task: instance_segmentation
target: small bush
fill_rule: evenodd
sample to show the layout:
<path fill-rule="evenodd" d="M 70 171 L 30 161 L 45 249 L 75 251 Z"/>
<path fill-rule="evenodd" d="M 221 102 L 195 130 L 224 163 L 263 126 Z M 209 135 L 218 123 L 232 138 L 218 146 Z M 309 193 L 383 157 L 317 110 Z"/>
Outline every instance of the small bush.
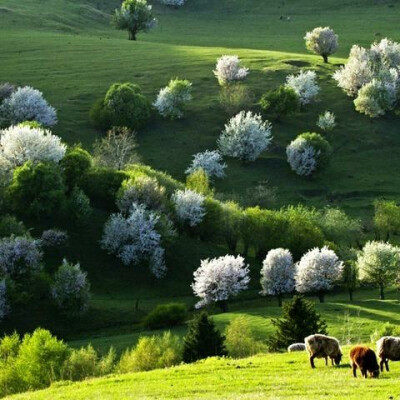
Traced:
<path fill-rule="evenodd" d="M 167 368 L 179 364 L 182 360 L 182 347 L 180 339 L 176 336 L 171 334 L 169 331 L 160 336 L 144 337 L 140 338 L 138 343 L 134 349 L 126 351 L 122 356 L 119 362 L 117 369 L 120 373 L 136 372 L 143 371 L 148 371 L 159 368 Z"/>
<path fill-rule="evenodd" d="M 395 325 L 388 322 L 387 321 L 384 325 L 377 329 L 373 331 L 373 332 L 370 337 L 370 342 L 374 343 L 382 337 L 385 336 L 394 336 L 399 337 L 400 335 L 400 326 Z"/>
<path fill-rule="evenodd" d="M 260 101 L 260 105 L 263 110 L 272 114 L 279 120 L 282 116 L 290 115 L 300 110 L 300 102 L 299 97 L 295 91 L 291 88 L 282 84 L 278 89 L 274 90 L 268 92 L 263 95 Z"/>
<path fill-rule="evenodd" d="M 187 176 L 186 181 L 186 186 L 188 189 L 204 195 L 207 195 L 212 194 L 212 189 L 211 191 L 210 185 L 209 178 L 204 169 L 200 168 L 199 168 Z"/>
<path fill-rule="evenodd" d="M 20 221 L 15 217 L 11 215 L 5 215 L 1 217 L 0 218 L 0 238 L 3 237 L 7 237 L 12 235 L 17 236 L 23 236 L 27 231 L 26 227 L 24 226 L 23 222 Z"/>
<path fill-rule="evenodd" d="M 167 304 L 159 305 L 148 314 L 145 319 L 144 322 L 145 327 L 151 329 L 156 329 L 172 327 L 178 325 L 183 324 L 187 317 L 187 312 L 186 308 L 184 304 L 176 303 Z"/>
<path fill-rule="evenodd" d="M 98 372 L 98 354 L 90 344 L 86 348 L 82 348 L 72 351 L 65 363 L 63 367 L 62 375 L 63 379 L 74 381 L 77 381 L 87 379 L 87 378 L 97 376 Z"/>
<path fill-rule="evenodd" d="M 225 112 L 230 116 L 234 115 L 245 109 L 249 109 L 252 105 L 254 100 L 254 97 L 248 87 L 240 83 L 231 83 L 230 85 L 226 85 L 222 86 L 219 98 L 220 103 Z"/>
<path fill-rule="evenodd" d="M 60 164 L 63 171 L 65 177 L 65 181 L 70 191 L 77 185 L 78 185 L 81 178 L 90 168 L 92 164 L 92 158 L 90 154 L 85 150 L 77 146 L 69 149 L 63 159 L 62 159 Z"/>
<path fill-rule="evenodd" d="M 226 336 L 225 345 L 228 352 L 228 355 L 234 358 L 242 358 L 251 356 L 266 351 L 268 347 L 263 343 L 255 339 L 249 323 L 244 317 L 238 317 L 231 321 L 226 330 L 225 335 Z"/>

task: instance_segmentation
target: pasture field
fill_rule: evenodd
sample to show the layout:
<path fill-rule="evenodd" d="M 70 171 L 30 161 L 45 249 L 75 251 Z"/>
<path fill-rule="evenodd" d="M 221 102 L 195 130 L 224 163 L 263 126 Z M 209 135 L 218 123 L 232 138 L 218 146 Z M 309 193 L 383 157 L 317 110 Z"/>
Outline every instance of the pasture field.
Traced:
<path fill-rule="evenodd" d="M 65 383 L 57 384 L 47 390 L 13 396 L 12 400 L 72 399 L 81 400 L 102 399 L 106 400 L 113 399 L 197 399 L 255 400 L 262 399 L 294 399 L 298 400 L 319 399 L 346 399 L 353 400 L 362 398 L 366 400 L 385 399 L 397 399 L 400 395 L 398 381 L 400 377 L 400 364 L 392 363 L 391 373 L 385 373 L 378 379 L 353 378 L 347 355 L 349 348 L 345 346 L 344 351 L 345 355 L 343 364 L 339 367 L 325 367 L 324 360 L 317 360 L 315 370 L 311 370 L 306 353 L 269 354 L 240 360 L 218 359 L 211 358 L 193 365 L 185 365 L 170 369 L 108 377 L 75 384 Z"/>

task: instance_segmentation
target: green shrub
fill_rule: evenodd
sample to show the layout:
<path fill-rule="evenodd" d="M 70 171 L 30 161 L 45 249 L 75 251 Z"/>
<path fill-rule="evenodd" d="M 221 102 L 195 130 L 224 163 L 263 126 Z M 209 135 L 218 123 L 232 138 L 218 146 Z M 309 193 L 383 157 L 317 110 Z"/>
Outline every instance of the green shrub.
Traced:
<path fill-rule="evenodd" d="M 382 337 L 385 336 L 400 336 L 400 326 L 395 325 L 388 322 L 387 321 L 384 325 L 377 329 L 373 331 L 373 332 L 370 337 L 370 342 L 374 343 Z"/>
<path fill-rule="evenodd" d="M 119 362 L 117 369 L 120 373 L 147 371 L 159 368 L 167 368 L 179 364 L 182 360 L 182 347 L 180 339 L 169 332 L 165 332 L 162 336 L 143 337 L 139 339 L 138 343 L 134 349 L 126 351 L 122 356 Z"/>
<path fill-rule="evenodd" d="M 240 112 L 241 110 L 250 108 L 254 100 L 253 95 L 247 87 L 241 83 L 233 83 L 228 85 L 224 85 L 221 89 L 219 100 L 221 105 L 227 114 L 231 116 L 236 114 Z"/>
<path fill-rule="evenodd" d="M 216 327 L 214 321 L 209 317 L 207 313 L 203 311 L 195 316 L 193 320 L 189 324 L 187 335 L 185 336 L 184 341 L 183 360 L 188 363 L 214 356 L 222 356 L 226 355 L 226 350 L 224 344 L 224 337 Z"/>
<path fill-rule="evenodd" d="M 111 128 L 113 126 L 125 126 L 134 129 L 138 129 L 144 126 L 150 117 L 151 111 L 151 107 L 150 103 L 142 93 L 139 85 L 127 82 L 125 83 L 115 83 L 110 87 L 105 96 L 104 100 L 98 100 L 92 108 L 90 114 L 90 118 L 95 126 L 105 129 Z"/>
<path fill-rule="evenodd" d="M 65 181 L 69 189 L 71 190 L 77 185 L 79 185 L 79 182 L 82 176 L 88 171 L 92 164 L 92 158 L 90 154 L 85 150 L 78 146 L 68 149 L 67 153 L 61 161 L 60 164 L 63 171 L 65 177 Z"/>
<path fill-rule="evenodd" d="M 303 342 L 305 337 L 311 334 L 319 333 L 320 334 L 327 334 L 327 329 L 325 321 L 321 319 L 320 315 L 316 313 L 314 303 L 306 299 L 300 295 L 295 295 L 293 299 L 287 302 L 284 302 L 282 310 L 282 317 L 278 319 L 272 319 L 271 321 L 276 330 L 269 341 L 270 348 L 275 351 L 283 349 L 293 343 Z"/>
<path fill-rule="evenodd" d="M 328 164 L 332 151 L 332 149 L 328 141 L 319 134 L 317 133 L 306 132 L 299 135 L 298 137 L 306 140 L 318 153 L 317 159 L 318 163 L 318 168 L 323 168 Z"/>
<path fill-rule="evenodd" d="M 236 358 L 242 358 L 251 356 L 266 351 L 268 347 L 263 343 L 255 339 L 250 325 L 245 317 L 238 317 L 231 321 L 226 330 L 225 335 L 226 336 L 225 345 L 229 356 Z"/>
<path fill-rule="evenodd" d="M 110 210 L 115 210 L 115 205 L 116 195 L 123 181 L 129 177 L 125 172 L 113 170 L 114 169 L 94 167 L 87 171 L 85 175 L 82 178 L 81 183 L 81 187 L 89 197 L 94 206 Z"/>
<path fill-rule="evenodd" d="M 86 348 L 82 348 L 72 351 L 68 358 L 65 362 L 63 367 L 62 374 L 63 379 L 74 381 L 77 381 L 87 379 L 87 378 L 97 376 L 98 372 L 98 354 L 90 344 Z"/>
<path fill-rule="evenodd" d="M 263 110 L 272 114 L 278 119 L 284 116 L 292 114 L 300 110 L 300 101 L 298 96 L 292 88 L 282 85 L 277 89 L 269 91 L 262 96 L 260 101 L 260 105 Z"/>
<path fill-rule="evenodd" d="M 27 231 L 22 221 L 17 220 L 17 218 L 11 215 L 5 215 L 1 217 L 0 218 L 0 238 L 3 237 L 7 237 L 12 235 L 19 236 L 23 236 Z"/>
<path fill-rule="evenodd" d="M 92 210 L 89 197 L 76 185 L 71 192 L 68 199 L 68 216 L 71 222 L 77 225 L 82 225 L 86 223 L 92 213 Z"/>
<path fill-rule="evenodd" d="M 210 185 L 209 178 L 204 169 L 200 168 L 199 168 L 187 176 L 186 183 L 186 187 L 201 194 L 207 195 L 212 194 L 212 189 L 211 191 Z"/>
<path fill-rule="evenodd" d="M 187 317 L 187 312 L 185 304 L 175 303 L 159 305 L 148 314 L 144 320 L 144 324 L 146 328 L 152 329 L 156 329 L 172 327 L 178 325 L 183 324 Z"/>

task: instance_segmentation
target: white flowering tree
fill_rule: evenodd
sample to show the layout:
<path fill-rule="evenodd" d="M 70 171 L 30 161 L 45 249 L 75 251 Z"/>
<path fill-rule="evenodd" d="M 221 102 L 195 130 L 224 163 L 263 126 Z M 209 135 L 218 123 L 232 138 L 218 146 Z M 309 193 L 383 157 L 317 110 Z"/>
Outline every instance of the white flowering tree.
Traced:
<path fill-rule="evenodd" d="M 185 0 L 159 0 L 160 3 L 164 5 L 176 7 L 180 7 L 184 5 L 185 4 Z"/>
<path fill-rule="evenodd" d="M 7 294 L 6 283 L 4 279 L 0 281 L 0 323 L 8 313 L 9 312 L 9 308 L 7 300 Z"/>
<path fill-rule="evenodd" d="M 295 268 L 291 252 L 287 249 L 277 248 L 269 251 L 263 262 L 263 265 L 261 271 L 261 278 L 260 282 L 262 287 L 261 295 L 268 295 L 277 296 L 279 306 L 282 306 L 282 296 L 286 293 L 290 293 L 294 290 L 295 282 L 294 275 L 295 277 Z"/>
<path fill-rule="evenodd" d="M 235 55 L 231 56 L 225 55 L 218 59 L 215 70 L 213 71 L 215 76 L 218 80 L 219 84 L 223 86 L 227 84 L 245 79 L 248 76 L 249 72 L 248 68 L 242 67 L 239 57 Z"/>
<path fill-rule="evenodd" d="M 55 274 L 54 281 L 51 287 L 51 294 L 61 312 L 69 316 L 79 316 L 88 311 L 90 299 L 90 285 L 87 279 L 87 274 L 80 269 L 80 264 L 73 264 L 64 259 L 61 266 L 60 266 Z"/>
<path fill-rule="evenodd" d="M 116 28 L 120 30 L 127 30 L 129 35 L 129 40 L 136 40 L 138 32 L 147 32 L 156 26 L 157 22 L 153 15 L 152 6 L 147 3 L 147 0 L 124 0 L 120 9 L 116 9 L 113 18 L 113 22 Z"/>
<path fill-rule="evenodd" d="M 316 79 L 316 75 L 315 71 L 307 70 L 309 71 L 302 71 L 296 75 L 291 75 L 287 76 L 286 82 L 286 86 L 294 90 L 298 96 L 301 105 L 306 105 L 314 101 L 320 90 L 319 86 Z"/>
<path fill-rule="evenodd" d="M 191 286 L 195 295 L 201 299 L 196 305 L 197 309 L 217 302 L 221 307 L 223 311 L 227 311 L 227 301 L 232 297 L 247 289 L 250 280 L 249 273 L 249 267 L 246 265 L 243 257 L 227 255 L 218 258 L 202 260 L 201 265 L 194 273 L 194 282 Z"/>
<path fill-rule="evenodd" d="M 56 247 L 65 245 L 68 240 L 68 236 L 67 232 L 56 229 L 51 229 L 43 231 L 43 232 L 40 239 L 41 241 L 41 246 L 44 247 Z"/>
<path fill-rule="evenodd" d="M 152 273 L 158 278 L 162 278 L 167 272 L 164 256 L 165 251 L 162 247 L 162 239 L 161 235 L 158 231 L 159 216 L 152 212 L 146 210 L 145 206 L 134 203 L 130 209 L 130 214 L 126 217 L 120 213 L 111 215 L 104 228 L 103 236 L 101 242 L 102 248 L 106 250 L 111 254 L 116 254 L 121 260 L 124 265 L 132 265 L 136 266 L 142 262 L 147 262 Z"/>
<path fill-rule="evenodd" d="M 43 95 L 40 91 L 28 86 L 24 87 L 21 87 L 16 90 L 2 102 L 0 109 L 0 116 L 11 124 L 17 124 L 26 121 L 36 121 L 45 126 L 54 126 L 57 122 L 57 114 L 55 109 L 44 99 Z"/>
<path fill-rule="evenodd" d="M 324 302 L 325 293 L 333 288 L 334 283 L 340 279 L 344 268 L 344 264 L 339 259 L 335 252 L 326 247 L 320 248 L 315 248 L 307 252 L 296 265 L 296 272 L 295 277 L 296 283 L 295 288 L 300 293 L 307 293 L 311 292 L 317 294 L 321 302 Z"/>
<path fill-rule="evenodd" d="M 64 156 L 66 152 L 66 145 L 64 145 L 59 137 L 54 135 L 48 130 L 21 125 L 16 125 L 0 132 L 0 157 L 8 161 L 11 168 L 23 165 L 26 161 L 39 162 L 53 162 L 58 163 Z"/>
<path fill-rule="evenodd" d="M 32 239 L 28 237 L 15 237 L 11 236 L 11 237 L 0 239 L 0 274 L 4 277 L 9 277 L 12 279 L 18 279 L 19 277 L 37 273 L 42 269 L 42 253 L 40 247 L 40 241 Z"/>
<path fill-rule="evenodd" d="M 182 118 L 184 114 L 183 110 L 185 105 L 192 100 L 192 83 L 187 80 L 172 79 L 169 83 L 165 88 L 161 89 L 158 95 L 156 100 L 153 104 L 154 106 L 163 117 L 173 119 L 178 119 Z"/>
<path fill-rule="evenodd" d="M 187 174 L 191 174 L 197 170 L 201 168 L 207 174 L 209 178 L 225 178 L 225 170 L 227 166 L 223 161 L 222 156 L 218 150 L 211 151 L 207 150 L 206 151 L 195 154 L 193 158 L 192 162 L 185 172 Z"/>
<path fill-rule="evenodd" d="M 267 150 L 272 140 L 272 125 L 267 121 L 263 121 L 260 115 L 249 112 L 242 111 L 230 120 L 223 131 L 218 140 L 218 145 L 220 152 L 224 155 L 233 157 L 245 161 L 255 161 L 263 151 Z"/>
<path fill-rule="evenodd" d="M 384 288 L 389 285 L 393 284 L 400 271 L 400 248 L 384 242 L 371 241 L 366 243 L 363 249 L 359 254 L 357 260 L 357 266 L 359 270 L 361 280 L 378 285 L 380 290 L 380 299 L 384 300 Z"/>
<path fill-rule="evenodd" d="M 287 158 L 289 164 L 292 170 L 297 174 L 301 176 L 309 176 L 316 171 L 317 167 L 317 151 L 306 139 L 298 137 L 293 141 L 289 144 L 286 150 Z"/>
<path fill-rule="evenodd" d="M 190 227 L 194 227 L 200 224 L 206 214 L 206 212 L 204 204 L 205 200 L 205 196 L 195 191 L 188 189 L 183 190 L 178 190 L 173 194 L 171 199 L 175 209 L 176 215 L 179 221 L 184 224 L 188 224 Z"/>
<path fill-rule="evenodd" d="M 328 132 L 333 130 L 336 126 L 336 118 L 334 113 L 329 111 L 325 111 L 324 113 L 320 114 L 317 122 L 317 126 L 325 132 Z"/>
<path fill-rule="evenodd" d="M 307 49 L 314 53 L 322 56 L 325 63 L 328 63 L 328 57 L 332 54 L 336 52 L 338 47 L 338 37 L 333 30 L 328 27 L 318 27 L 307 33 L 304 38 L 306 43 Z"/>
<path fill-rule="evenodd" d="M 400 44 L 389 40 L 385 38 L 379 42 L 374 44 L 368 49 L 355 45 L 351 49 L 347 64 L 334 73 L 333 78 L 337 81 L 337 85 L 345 91 L 349 96 L 356 97 L 355 102 L 356 110 L 373 118 L 380 116 L 393 109 L 399 97 L 400 67 Z"/>

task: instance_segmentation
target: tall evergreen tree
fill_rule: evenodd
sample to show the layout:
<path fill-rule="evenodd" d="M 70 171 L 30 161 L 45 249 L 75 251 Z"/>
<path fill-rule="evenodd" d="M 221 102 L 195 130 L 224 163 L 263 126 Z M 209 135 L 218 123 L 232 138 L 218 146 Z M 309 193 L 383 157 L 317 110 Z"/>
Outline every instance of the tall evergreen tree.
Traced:
<path fill-rule="evenodd" d="M 184 362 L 188 363 L 214 356 L 222 356 L 227 354 L 224 343 L 224 337 L 216 327 L 214 321 L 208 316 L 207 312 L 204 311 L 199 314 L 189 323 L 188 332 L 184 339 L 184 351 L 183 356 Z"/>
<path fill-rule="evenodd" d="M 313 302 L 306 300 L 302 295 L 295 295 L 291 301 L 283 303 L 283 313 L 281 318 L 271 320 L 272 324 L 276 327 L 276 332 L 271 338 L 269 344 L 271 348 L 275 350 L 284 348 L 293 343 L 304 342 L 304 338 L 311 334 L 327 334 L 327 328 L 326 323 L 315 310 L 315 306 Z"/>

